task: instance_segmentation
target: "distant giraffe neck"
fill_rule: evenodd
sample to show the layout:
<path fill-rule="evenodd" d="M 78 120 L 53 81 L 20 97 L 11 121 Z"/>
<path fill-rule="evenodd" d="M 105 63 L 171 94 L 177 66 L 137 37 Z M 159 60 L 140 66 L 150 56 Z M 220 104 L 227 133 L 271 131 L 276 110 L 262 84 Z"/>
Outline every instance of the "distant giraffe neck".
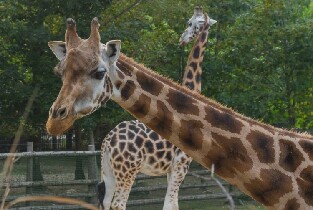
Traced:
<path fill-rule="evenodd" d="M 111 76 L 114 93 L 112 99 L 149 127 L 181 149 L 198 162 L 209 169 L 214 163 L 216 173 L 270 209 L 287 209 L 293 207 L 297 209 L 304 209 L 313 205 L 313 201 L 310 196 L 313 188 L 313 181 L 311 174 L 313 174 L 313 137 L 294 133 L 263 124 L 245 117 L 217 103 L 178 85 L 152 72 L 122 54 L 118 61 L 115 77 Z"/>
<path fill-rule="evenodd" d="M 187 64 L 185 68 L 182 85 L 187 87 L 192 90 L 194 90 L 198 92 L 201 92 L 201 87 L 202 67 L 202 63 L 204 55 L 204 50 L 205 52 L 210 26 L 207 20 L 200 30 L 200 32 L 198 35 L 194 45 L 190 53 L 189 54 Z"/>

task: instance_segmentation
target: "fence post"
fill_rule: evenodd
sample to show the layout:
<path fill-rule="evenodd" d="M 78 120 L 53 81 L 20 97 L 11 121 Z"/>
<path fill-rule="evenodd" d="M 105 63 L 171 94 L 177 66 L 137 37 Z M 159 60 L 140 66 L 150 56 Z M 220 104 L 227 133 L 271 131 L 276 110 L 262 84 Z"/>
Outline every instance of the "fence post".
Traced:
<path fill-rule="evenodd" d="M 33 180 L 33 157 L 28 157 L 27 160 L 27 168 L 26 181 L 32 182 Z M 27 142 L 27 152 L 33 152 L 33 142 Z M 26 192 L 27 194 L 31 194 L 32 192 L 32 187 L 30 186 L 31 187 L 26 187 Z"/>
<path fill-rule="evenodd" d="M 96 155 L 91 155 L 89 156 L 88 157 L 88 178 L 89 180 L 93 180 L 98 178 L 98 169 L 96 159 Z M 93 183 L 88 185 L 88 189 L 89 193 L 94 194 L 89 201 L 90 202 L 94 203 L 96 202 L 96 198 L 95 189 L 96 188 L 95 183 Z M 88 151 L 95 151 L 95 146 L 93 145 L 88 145 Z"/>

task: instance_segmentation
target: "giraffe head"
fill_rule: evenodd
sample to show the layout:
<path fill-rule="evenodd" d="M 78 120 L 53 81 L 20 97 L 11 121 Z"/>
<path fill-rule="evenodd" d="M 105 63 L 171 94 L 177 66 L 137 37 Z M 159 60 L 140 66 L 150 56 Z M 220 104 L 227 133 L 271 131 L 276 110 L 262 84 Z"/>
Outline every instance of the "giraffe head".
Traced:
<path fill-rule="evenodd" d="M 65 42 L 57 41 L 48 42 L 49 47 L 60 61 L 53 71 L 61 77 L 63 84 L 57 98 L 54 102 L 50 109 L 49 116 L 46 126 L 48 132 L 53 135 L 59 135 L 71 127 L 76 119 L 80 118 L 93 112 L 108 100 L 112 94 L 112 85 L 109 78 L 109 72 L 110 68 L 114 68 L 117 59 L 119 55 L 121 43 L 117 40 L 107 42 L 106 45 L 100 43 L 99 25 L 97 17 L 91 21 L 91 32 L 88 39 L 81 39 L 76 32 L 76 22 L 72 19 L 67 19 L 67 27 L 65 35 Z"/>
<path fill-rule="evenodd" d="M 210 19 L 208 15 L 203 13 L 203 8 L 201 7 L 196 6 L 194 9 L 194 13 L 187 23 L 187 27 L 186 29 L 181 36 L 179 41 L 181 46 L 185 45 L 187 44 L 197 36 L 203 27 L 207 24 L 210 26 L 211 26 L 217 22 L 216 20 L 212 19 Z"/>

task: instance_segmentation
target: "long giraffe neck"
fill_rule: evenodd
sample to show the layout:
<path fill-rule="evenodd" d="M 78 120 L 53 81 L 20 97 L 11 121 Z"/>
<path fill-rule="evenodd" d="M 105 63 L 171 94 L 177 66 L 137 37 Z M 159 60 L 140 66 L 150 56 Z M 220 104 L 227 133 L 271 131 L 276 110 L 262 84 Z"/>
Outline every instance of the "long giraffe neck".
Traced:
<path fill-rule="evenodd" d="M 182 85 L 187 87 L 192 90 L 194 90 L 198 92 L 201 92 L 201 87 L 202 67 L 202 63 L 208 37 L 210 26 L 208 22 L 208 18 L 206 15 L 206 19 L 207 18 L 205 23 L 200 30 L 200 32 L 197 37 L 195 41 L 195 43 L 192 49 L 189 54 L 186 67 L 185 68 Z"/>
<path fill-rule="evenodd" d="M 195 160 L 208 169 L 214 164 L 216 173 L 270 209 L 285 209 L 293 207 L 303 209 L 313 206 L 313 180 L 312 176 L 313 172 L 313 140 L 312 136 L 298 134 L 269 126 L 245 117 L 215 102 L 176 84 L 171 81 L 156 74 L 123 55 L 121 55 L 117 63 L 117 70 L 110 72 L 110 78 L 113 85 L 113 94 L 112 99 L 142 122 L 181 149 Z"/>

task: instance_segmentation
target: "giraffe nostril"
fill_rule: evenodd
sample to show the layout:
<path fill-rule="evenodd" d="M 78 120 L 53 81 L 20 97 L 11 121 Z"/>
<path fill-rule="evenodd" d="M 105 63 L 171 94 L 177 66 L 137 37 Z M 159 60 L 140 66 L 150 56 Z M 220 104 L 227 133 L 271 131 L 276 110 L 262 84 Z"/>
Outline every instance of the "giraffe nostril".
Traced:
<path fill-rule="evenodd" d="M 67 108 L 65 107 L 63 107 L 58 109 L 52 108 L 50 110 L 50 114 L 52 117 L 52 118 L 56 119 L 54 118 L 58 118 L 62 119 L 66 117 L 68 113 L 67 112 Z"/>
<path fill-rule="evenodd" d="M 61 119 L 65 117 L 66 117 L 67 112 L 66 111 L 66 107 L 62 107 L 64 108 L 60 108 L 58 111 L 59 114 L 58 114 Z"/>
<path fill-rule="evenodd" d="M 52 111 L 51 115 L 52 113 L 52 118 L 57 118 L 57 110 L 53 110 L 52 108 L 51 113 Z"/>

